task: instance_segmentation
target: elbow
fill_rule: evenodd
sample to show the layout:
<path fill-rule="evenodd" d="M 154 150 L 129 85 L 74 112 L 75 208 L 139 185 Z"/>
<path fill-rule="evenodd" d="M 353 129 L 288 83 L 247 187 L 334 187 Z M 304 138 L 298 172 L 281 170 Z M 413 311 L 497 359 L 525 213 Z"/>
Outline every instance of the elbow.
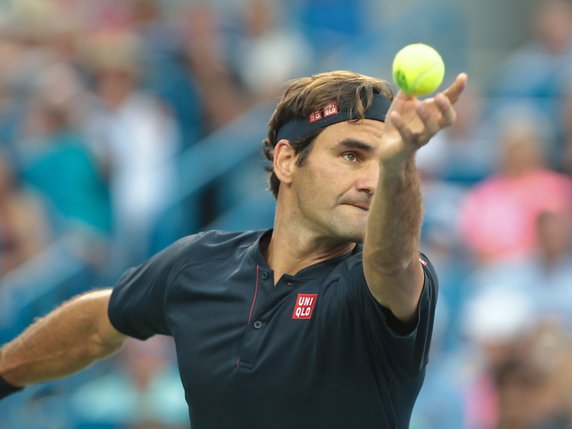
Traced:
<path fill-rule="evenodd" d="M 123 340 L 112 341 L 106 340 L 96 333 L 91 336 L 89 340 L 89 346 L 87 349 L 88 359 L 92 361 L 104 358 L 108 356 L 113 354 L 121 348 L 124 342 Z"/>
<path fill-rule="evenodd" d="M 90 358 L 95 359 L 99 359 L 107 356 L 119 350 L 127 337 L 115 329 L 111 323 L 108 316 L 108 307 L 111 290 L 107 289 L 94 292 L 88 295 L 84 296 L 86 303 L 85 312 L 88 316 L 86 321 L 88 336 L 87 340 L 89 344 L 87 348 Z"/>

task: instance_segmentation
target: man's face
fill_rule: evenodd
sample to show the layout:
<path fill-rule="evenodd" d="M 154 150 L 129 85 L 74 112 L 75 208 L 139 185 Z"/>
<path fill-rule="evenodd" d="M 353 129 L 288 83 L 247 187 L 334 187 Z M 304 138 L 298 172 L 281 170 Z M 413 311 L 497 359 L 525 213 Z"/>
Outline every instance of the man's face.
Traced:
<path fill-rule="evenodd" d="M 342 122 L 326 127 L 317 138 L 304 164 L 296 167 L 291 187 L 294 200 L 305 226 L 322 237 L 342 242 L 363 242 L 371 201 L 376 188 L 379 172 L 378 155 L 385 124 L 379 121 L 366 119 L 355 122 Z"/>

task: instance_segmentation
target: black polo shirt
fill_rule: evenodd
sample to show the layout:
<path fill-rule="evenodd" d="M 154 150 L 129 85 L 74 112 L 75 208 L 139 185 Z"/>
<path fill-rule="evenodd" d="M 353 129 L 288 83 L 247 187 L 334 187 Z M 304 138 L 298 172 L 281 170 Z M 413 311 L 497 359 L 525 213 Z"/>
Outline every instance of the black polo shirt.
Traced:
<path fill-rule="evenodd" d="M 430 263 L 422 256 L 425 282 L 418 310 L 418 324 L 406 334 L 398 334 L 390 313 L 377 303 L 367 287 L 363 271 L 361 245 L 353 253 L 305 268 L 294 276 L 284 275 L 275 286 L 273 276 L 260 251 L 260 242 L 266 231 L 235 233 L 212 231 L 183 238 L 142 265 L 126 272 L 115 287 L 109 305 L 110 320 L 117 330 L 142 340 L 156 333 L 174 336 L 180 373 L 190 411 L 192 429 L 325 429 L 342 428 L 363 429 L 408 428 L 411 411 L 423 380 L 433 322 L 437 291 L 436 275 Z"/>

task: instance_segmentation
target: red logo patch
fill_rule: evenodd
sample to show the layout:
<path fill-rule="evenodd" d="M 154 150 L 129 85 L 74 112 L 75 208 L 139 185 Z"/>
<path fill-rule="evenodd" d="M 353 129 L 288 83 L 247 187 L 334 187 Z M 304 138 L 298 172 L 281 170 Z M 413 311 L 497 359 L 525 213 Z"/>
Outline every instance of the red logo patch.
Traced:
<path fill-rule="evenodd" d="M 312 123 L 321 119 L 322 119 L 322 112 L 320 111 L 316 111 L 312 113 L 311 113 L 309 117 L 309 122 Z"/>
<path fill-rule="evenodd" d="M 338 107 L 336 103 L 337 102 L 331 102 L 324 107 L 323 110 L 319 110 L 314 112 L 309 115 L 308 119 L 309 123 L 313 123 L 326 117 L 340 113 L 339 112 Z"/>
<path fill-rule="evenodd" d="M 324 107 L 324 114 L 323 112 L 324 117 L 327 117 L 338 113 L 338 108 L 336 103 L 334 102 L 332 102 Z"/>
<path fill-rule="evenodd" d="M 295 307 L 292 315 L 292 319 L 310 319 L 311 317 L 314 306 L 317 299 L 318 294 L 298 294 Z"/>

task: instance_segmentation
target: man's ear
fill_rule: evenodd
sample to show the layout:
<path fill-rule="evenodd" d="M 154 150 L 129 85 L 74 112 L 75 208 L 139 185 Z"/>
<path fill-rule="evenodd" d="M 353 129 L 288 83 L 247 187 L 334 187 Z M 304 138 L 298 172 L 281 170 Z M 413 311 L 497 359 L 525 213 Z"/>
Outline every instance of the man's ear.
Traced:
<path fill-rule="evenodd" d="M 273 164 L 274 172 L 282 184 L 290 184 L 292 181 L 292 177 L 297 159 L 297 155 L 294 149 L 288 140 L 282 138 L 276 145 L 274 149 L 274 155 Z"/>

